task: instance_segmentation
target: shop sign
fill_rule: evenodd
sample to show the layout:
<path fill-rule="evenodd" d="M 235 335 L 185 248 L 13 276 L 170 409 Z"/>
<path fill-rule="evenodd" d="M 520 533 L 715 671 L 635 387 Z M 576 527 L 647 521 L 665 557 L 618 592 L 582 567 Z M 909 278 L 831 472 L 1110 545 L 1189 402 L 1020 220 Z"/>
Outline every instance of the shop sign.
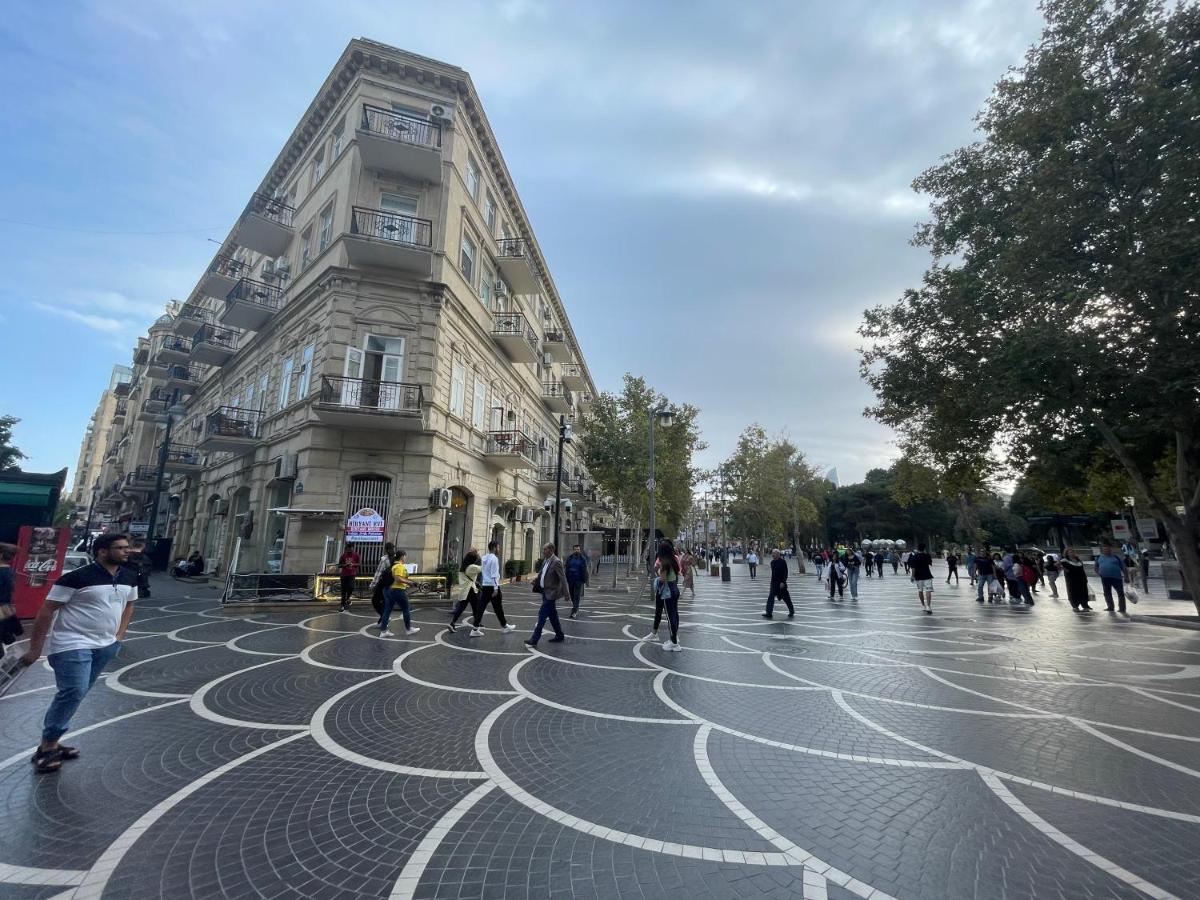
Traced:
<path fill-rule="evenodd" d="M 346 526 L 346 541 L 351 543 L 355 542 L 368 543 L 380 543 L 384 542 L 385 520 L 376 510 L 368 507 L 359 510 L 348 518 Z"/>

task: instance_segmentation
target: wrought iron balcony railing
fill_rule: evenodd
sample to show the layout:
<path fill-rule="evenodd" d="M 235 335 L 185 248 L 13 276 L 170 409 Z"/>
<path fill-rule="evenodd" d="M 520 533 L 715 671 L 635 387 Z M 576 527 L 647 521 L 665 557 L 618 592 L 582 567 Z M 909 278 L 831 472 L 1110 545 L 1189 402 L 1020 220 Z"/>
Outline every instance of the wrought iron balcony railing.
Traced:
<path fill-rule="evenodd" d="M 168 446 L 166 456 L 166 463 L 168 467 L 182 465 L 201 466 L 201 453 L 193 446 L 174 443 Z"/>
<path fill-rule="evenodd" d="M 210 324 L 206 324 L 197 330 L 192 340 L 193 347 L 203 343 L 212 344 L 232 351 L 236 349 L 237 333 L 233 330 Z"/>
<path fill-rule="evenodd" d="M 219 275 L 236 280 L 246 275 L 250 269 L 248 265 L 232 256 L 225 254 L 218 254 L 208 269 L 209 274 Z"/>
<path fill-rule="evenodd" d="M 488 432 L 484 451 L 488 454 L 520 454 L 529 460 L 534 461 L 536 450 L 536 445 L 532 438 L 521 431 L 511 430 Z"/>
<path fill-rule="evenodd" d="M 440 148 L 442 144 L 442 134 L 440 124 L 369 105 L 364 105 L 361 126 L 361 130 L 413 145 L 435 149 Z"/>
<path fill-rule="evenodd" d="M 285 203 L 281 199 L 254 192 L 247 206 L 246 212 L 257 214 L 286 227 L 292 227 L 295 209 Z"/>
<path fill-rule="evenodd" d="M 262 414 L 259 410 L 226 406 L 222 406 L 205 418 L 204 433 L 205 438 L 214 437 L 256 439 L 259 435 L 259 430 Z"/>
<path fill-rule="evenodd" d="M 322 376 L 318 403 L 350 409 L 404 413 L 420 413 L 423 407 L 423 394 L 421 386 L 417 384 L 335 376 Z"/>
<path fill-rule="evenodd" d="M 572 392 L 560 382 L 554 381 L 542 382 L 541 391 L 543 398 L 561 398 L 570 403 L 572 399 Z"/>
<path fill-rule="evenodd" d="M 497 257 L 501 259 L 526 259 L 532 267 L 536 268 L 536 262 L 529 242 L 522 238 L 503 238 L 498 241 L 498 252 Z"/>
<path fill-rule="evenodd" d="M 391 241 L 403 245 L 425 249 L 432 248 L 432 221 L 392 212 L 361 207 L 354 207 L 352 211 L 351 228 L 352 234 Z"/>
<path fill-rule="evenodd" d="M 242 277 L 227 296 L 227 302 L 240 303 L 250 303 L 277 312 L 282 306 L 282 291 L 279 287 Z"/>
<path fill-rule="evenodd" d="M 524 337 L 531 347 L 536 350 L 538 342 L 536 332 L 528 324 L 523 314 L 517 313 L 499 313 L 494 316 L 493 327 L 492 331 L 493 335 L 515 335 Z"/>

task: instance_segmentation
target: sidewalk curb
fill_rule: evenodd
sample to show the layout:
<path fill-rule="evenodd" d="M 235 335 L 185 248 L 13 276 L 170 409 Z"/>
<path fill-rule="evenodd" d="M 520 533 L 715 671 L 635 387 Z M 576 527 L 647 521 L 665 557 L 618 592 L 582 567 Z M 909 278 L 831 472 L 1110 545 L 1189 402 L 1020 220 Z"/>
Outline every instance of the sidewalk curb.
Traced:
<path fill-rule="evenodd" d="M 1135 614 L 1128 617 L 1132 622 L 1141 622 L 1157 626 L 1200 631 L 1200 619 L 1191 622 L 1185 619 L 1175 619 L 1165 616 Z"/>

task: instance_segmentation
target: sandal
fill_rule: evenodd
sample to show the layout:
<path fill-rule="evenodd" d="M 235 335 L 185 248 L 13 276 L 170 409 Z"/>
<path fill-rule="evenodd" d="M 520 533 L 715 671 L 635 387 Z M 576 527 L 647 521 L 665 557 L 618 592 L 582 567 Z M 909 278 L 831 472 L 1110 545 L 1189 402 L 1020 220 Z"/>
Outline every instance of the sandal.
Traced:
<path fill-rule="evenodd" d="M 57 751 L 44 752 L 40 750 L 34 754 L 31 760 L 38 774 L 45 774 L 59 771 L 61 764 Z"/>
<path fill-rule="evenodd" d="M 57 749 L 59 759 L 63 761 L 74 760 L 80 758 L 80 751 L 76 748 L 60 744 Z"/>

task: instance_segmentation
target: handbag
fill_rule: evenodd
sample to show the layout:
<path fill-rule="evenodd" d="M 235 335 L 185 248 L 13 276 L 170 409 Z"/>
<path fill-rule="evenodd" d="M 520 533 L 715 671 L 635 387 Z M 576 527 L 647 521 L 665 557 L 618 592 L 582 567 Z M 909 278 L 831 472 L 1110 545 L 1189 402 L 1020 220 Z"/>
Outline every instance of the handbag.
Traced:
<path fill-rule="evenodd" d="M 1130 587 L 1125 590 L 1125 594 L 1126 598 L 1130 603 L 1137 604 L 1140 598 L 1138 593 L 1134 588 Z"/>

